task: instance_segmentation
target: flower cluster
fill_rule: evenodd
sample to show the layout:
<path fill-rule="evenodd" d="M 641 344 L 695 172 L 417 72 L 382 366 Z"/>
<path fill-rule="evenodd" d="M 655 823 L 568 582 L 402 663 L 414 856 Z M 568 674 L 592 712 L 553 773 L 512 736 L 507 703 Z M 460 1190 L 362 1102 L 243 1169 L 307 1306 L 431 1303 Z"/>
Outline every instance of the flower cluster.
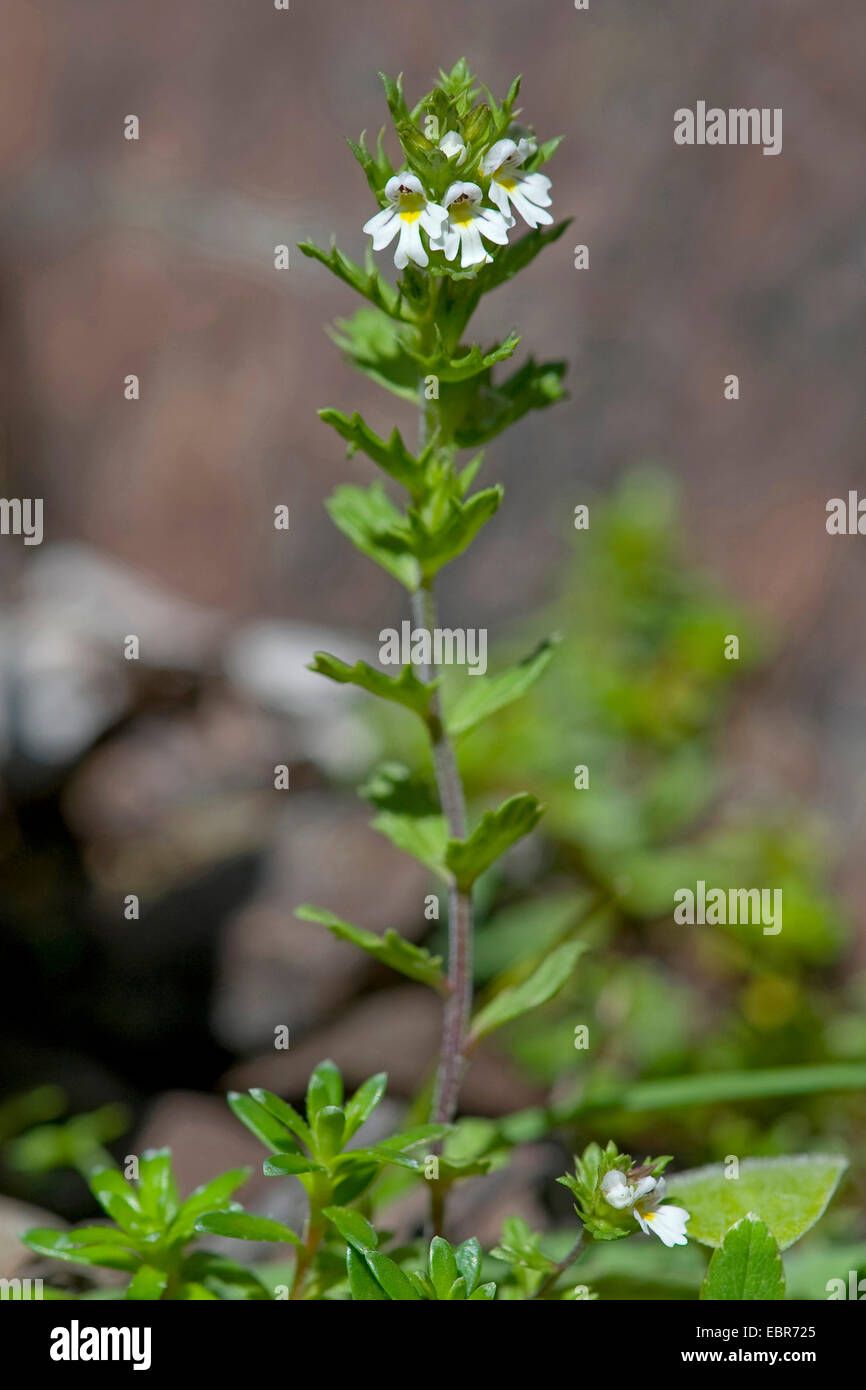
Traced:
<path fill-rule="evenodd" d="M 402 106 L 402 90 L 396 85 L 390 90 L 407 167 L 376 186 L 375 178 L 370 181 L 384 205 L 362 228 L 372 237 L 373 251 L 382 251 L 398 239 L 393 259 L 398 269 L 405 269 L 410 262 L 424 269 L 430 261 L 422 236 L 425 232 L 430 251 L 441 252 L 449 263 L 455 261 L 459 250 L 461 270 L 471 270 L 493 260 L 484 242 L 505 245 L 518 217 L 532 229 L 552 224 L 549 178 L 529 167 L 546 156 L 531 136 L 525 136 L 509 122 L 514 94 L 493 116 L 487 106 L 468 107 L 467 78 L 459 65 L 444 81 L 439 96 L 451 95 L 446 118 L 461 114 L 464 133 L 452 127 L 434 142 L 423 136 Z M 363 145 L 353 148 L 368 172 L 384 168 L 384 154 L 374 161 Z M 438 171 L 444 166 L 450 181 L 443 190 Z M 481 142 L 472 135 L 480 127 L 485 134 Z M 438 185 L 438 196 L 430 191 L 431 183 Z M 433 177 L 426 182 L 420 175 L 426 171 Z M 454 100 L 454 86 L 461 89 Z"/>
<path fill-rule="evenodd" d="M 631 1210 L 643 1233 L 653 1232 L 667 1247 L 687 1244 L 686 1226 L 690 1215 L 682 1208 L 672 1204 L 660 1205 L 665 1191 L 665 1180 L 663 1176 L 655 1177 L 644 1165 L 625 1172 L 619 1169 L 612 1169 L 602 1179 L 601 1190 L 606 1202 L 616 1210 Z"/>
<path fill-rule="evenodd" d="M 663 1202 L 666 1182 L 661 1173 L 670 1161 L 670 1157 L 646 1158 L 643 1164 L 635 1165 L 629 1155 L 620 1153 L 611 1141 L 603 1151 L 598 1144 L 590 1144 L 580 1158 L 575 1157 L 575 1173 L 558 1180 L 572 1191 L 576 1199 L 575 1208 L 590 1235 L 599 1240 L 617 1239 L 635 1233 L 636 1226 L 645 1233 L 653 1233 L 668 1247 L 687 1244 L 686 1226 L 690 1218 L 686 1209 Z"/>

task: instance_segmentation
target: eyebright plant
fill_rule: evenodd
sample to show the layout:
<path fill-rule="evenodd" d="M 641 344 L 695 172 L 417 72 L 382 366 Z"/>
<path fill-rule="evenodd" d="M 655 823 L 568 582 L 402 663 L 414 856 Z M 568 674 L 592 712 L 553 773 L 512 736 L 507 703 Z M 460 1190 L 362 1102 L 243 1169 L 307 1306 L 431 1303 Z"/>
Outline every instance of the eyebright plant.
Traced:
<path fill-rule="evenodd" d="M 570 1269 L 585 1254 L 593 1277 L 611 1241 L 654 1234 L 663 1259 L 692 1261 L 691 1239 L 714 1250 L 699 1296 L 711 1299 L 785 1297 L 781 1254 L 820 1218 L 847 1165 L 835 1154 L 744 1161 L 735 1175 L 721 1164 L 670 1177 L 670 1156 L 636 1161 L 613 1142 L 589 1144 L 560 1182 L 572 1192 L 577 1221 L 571 1230 L 542 1236 L 517 1217 L 505 1221 L 500 1242 L 487 1254 L 476 1239 L 448 1242 L 448 1197 L 455 1184 L 507 1164 L 512 1146 L 618 1105 L 590 1098 L 491 1121 L 457 1118 L 463 1074 L 474 1048 L 488 1035 L 548 1002 L 568 983 L 587 944 L 573 925 L 540 955 L 512 970 L 478 1004 L 473 996 L 473 894 L 479 879 L 539 822 L 543 807 L 524 791 L 468 820 L 457 757 L 460 739 L 529 690 L 554 657 L 556 638 L 548 637 L 517 666 L 492 675 L 476 675 L 445 702 L 442 673 L 429 660 L 404 666 L 399 675 L 319 651 L 310 668 L 331 681 L 358 687 L 418 721 L 429 748 L 432 778 L 392 763 L 375 771 L 361 790 L 376 810 L 373 826 L 437 877 L 448 901 L 448 961 L 386 928 L 381 935 L 346 922 L 321 905 L 301 905 L 298 914 L 440 996 L 443 1034 L 435 1073 L 401 1133 L 366 1141 L 363 1130 L 385 1094 L 386 1074 L 373 1075 L 346 1099 L 341 1073 L 330 1059 L 314 1068 L 302 1113 L 268 1090 L 229 1095 L 232 1112 L 265 1146 L 264 1175 L 299 1183 L 307 1196 L 304 1230 L 246 1211 L 232 1199 L 246 1171 L 225 1174 L 180 1203 L 166 1151 L 144 1155 L 137 1185 L 104 1164 L 90 1176 L 91 1190 L 113 1224 L 28 1233 L 31 1250 L 71 1264 L 101 1265 L 130 1275 L 125 1297 L 136 1299 L 278 1298 L 371 1301 L 574 1300 L 599 1296 L 587 1285 L 572 1285 Z M 502 504 L 501 485 L 473 489 L 485 445 L 522 416 L 563 399 L 564 363 L 527 359 L 515 369 L 506 366 L 521 342 L 516 331 L 489 347 L 474 341 L 468 326 L 483 297 L 524 271 L 569 225 L 552 221 L 552 181 L 540 171 L 558 147 L 517 122 L 518 78 L 501 103 L 477 84 L 462 60 L 410 110 L 400 80 L 382 79 L 401 157 L 393 165 L 381 131 L 374 147 L 349 141 L 376 206 L 362 224 L 370 240 L 363 267 L 338 249 L 301 245 L 367 302 L 333 331 L 336 343 L 356 368 L 419 410 L 418 444 L 408 445 L 398 429 L 381 439 L 360 415 L 325 408 L 320 417 L 402 491 L 402 506 L 380 482 L 339 486 L 326 505 L 335 525 L 363 553 L 406 588 L 415 629 L 432 635 L 437 625 L 436 579 L 441 569 L 464 552 Z M 400 1248 L 378 1223 L 406 1186 L 419 1185 L 430 1195 L 426 1235 Z M 705 1080 L 698 1074 L 628 1092 L 621 1108 L 650 1109 L 704 1101 Z M 272 1246 L 289 1258 L 251 1271 L 193 1243 L 218 1237 Z M 789 1068 L 776 1089 L 772 1073 L 744 1094 L 791 1094 Z M 393 250 L 397 285 L 385 278 L 374 257 Z M 808 1074 L 796 1084 L 815 1089 Z"/>

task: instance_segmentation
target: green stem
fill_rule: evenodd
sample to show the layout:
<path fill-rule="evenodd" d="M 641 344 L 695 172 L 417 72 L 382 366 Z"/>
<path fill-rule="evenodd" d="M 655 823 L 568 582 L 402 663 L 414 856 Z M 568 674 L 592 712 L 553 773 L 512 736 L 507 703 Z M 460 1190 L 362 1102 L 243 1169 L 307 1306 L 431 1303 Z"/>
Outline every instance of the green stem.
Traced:
<path fill-rule="evenodd" d="M 322 1214 L 322 1208 L 328 1205 L 331 1199 L 331 1184 L 317 1186 L 317 1179 L 321 1175 L 315 1175 L 309 1195 L 309 1210 L 305 1227 L 302 1247 L 298 1249 L 292 1286 L 289 1296 L 290 1301 L 296 1301 L 303 1298 L 308 1274 L 326 1230 L 326 1222 Z"/>
<path fill-rule="evenodd" d="M 561 1276 L 573 1265 L 583 1252 L 584 1230 L 582 1225 L 579 1234 L 574 1244 L 565 1257 L 557 1263 L 556 1267 L 542 1283 L 533 1295 L 533 1299 L 543 1299 L 546 1294 L 556 1283 Z"/>

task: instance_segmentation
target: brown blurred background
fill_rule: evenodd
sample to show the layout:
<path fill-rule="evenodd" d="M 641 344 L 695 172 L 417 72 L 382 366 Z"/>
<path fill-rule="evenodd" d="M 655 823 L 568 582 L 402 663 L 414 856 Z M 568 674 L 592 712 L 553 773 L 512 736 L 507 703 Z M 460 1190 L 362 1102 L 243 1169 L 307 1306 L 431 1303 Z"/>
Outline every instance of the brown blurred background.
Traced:
<path fill-rule="evenodd" d="M 17 814 L 6 822 L 3 849 L 12 986 L 0 1048 L 10 1090 L 48 1079 L 67 1085 L 76 1107 L 161 1095 L 163 1139 L 176 1088 L 205 1091 L 239 1058 L 266 1055 L 274 1021 L 304 1032 L 340 1012 L 358 980 L 351 954 L 289 916 L 291 903 L 313 898 L 367 925 L 413 926 L 423 881 L 367 829 L 365 811 L 324 784 L 365 766 L 368 737 L 341 697 L 302 671 L 313 645 L 359 653 L 381 627 L 402 617 L 398 589 L 333 531 L 321 503 L 337 482 L 369 474 L 315 418 L 318 405 L 362 410 L 376 429 L 411 424 L 411 410 L 347 370 L 322 327 L 353 308 L 351 292 L 293 250 L 289 272 L 273 270 L 274 244 L 330 238 L 360 260 L 372 201 L 343 139 L 385 123 L 377 69 L 403 73 L 411 102 L 462 54 L 500 96 L 521 70 L 523 114 L 542 138 L 567 137 L 551 166 L 555 214 L 575 218 L 570 234 L 485 306 L 481 327 L 491 340 L 518 324 L 530 351 L 571 360 L 568 403 L 522 422 L 491 448 L 485 476 L 506 482 L 504 509 L 443 585 L 443 614 L 501 632 L 553 590 L 574 504 L 606 493 L 627 467 L 651 458 L 682 480 L 689 553 L 775 625 L 777 658 L 733 733 L 735 752 L 751 777 L 795 791 L 840 826 L 841 884 L 859 921 L 864 906 L 866 538 L 826 536 L 825 502 L 866 484 L 862 459 L 866 210 L 864 191 L 866 15 L 859 0 L 659 0 L 573 8 L 569 0 L 295 0 L 286 14 L 264 0 L 6 1 L 0 139 L 0 314 L 4 375 L 3 495 L 44 497 L 44 545 L 0 538 L 6 787 Z M 709 104 L 784 108 L 784 151 L 774 159 L 753 148 L 676 148 L 672 112 L 701 98 Z M 304 809 L 274 807 L 273 763 L 290 762 Z M 523 1095 L 489 1076 L 469 1102 L 493 1110 Z M 200 1096 L 201 1125 L 223 1125 L 221 1103 Z M 141 895 L 141 922 L 123 922 L 123 897 Z M 140 636 L 141 661 L 121 659 L 126 634 Z M 290 533 L 272 528 L 277 503 L 291 506 Z M 573 270 L 573 244 L 590 246 L 590 270 Z M 725 374 L 739 374 L 741 400 L 723 399 Z M 123 399 L 127 374 L 140 376 L 141 400 Z M 127 114 L 140 117 L 140 141 L 122 138 Z"/>

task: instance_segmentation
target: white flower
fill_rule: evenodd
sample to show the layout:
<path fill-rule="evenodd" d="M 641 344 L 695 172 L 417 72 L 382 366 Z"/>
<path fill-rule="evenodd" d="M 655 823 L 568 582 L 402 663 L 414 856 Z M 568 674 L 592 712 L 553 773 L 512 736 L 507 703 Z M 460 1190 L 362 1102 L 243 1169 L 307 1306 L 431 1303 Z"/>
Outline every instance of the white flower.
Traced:
<path fill-rule="evenodd" d="M 552 204 L 549 192 L 551 180 L 539 173 L 528 174 L 520 170 L 520 166 L 532 152 L 532 144 L 522 137 L 519 142 L 508 139 L 499 140 L 486 152 L 481 161 L 481 171 L 491 179 L 489 196 L 512 227 L 515 221 L 510 212 L 511 205 L 531 228 L 553 223 L 552 215 L 543 210 Z"/>
<path fill-rule="evenodd" d="M 654 1233 L 668 1247 L 687 1245 L 686 1225 L 691 1216 L 684 1208 L 671 1204 L 659 1205 L 664 1194 L 666 1184 L 664 1178 L 659 1178 L 655 1184 L 652 1193 L 636 1203 L 634 1209 L 635 1218 L 644 1233 Z"/>
<path fill-rule="evenodd" d="M 690 1220 L 689 1213 L 682 1208 L 671 1204 L 664 1204 L 653 1210 L 642 1212 L 635 1207 L 635 1217 L 644 1233 L 653 1232 L 668 1247 L 687 1245 L 686 1223 Z"/>
<path fill-rule="evenodd" d="M 488 262 L 492 259 L 483 246 L 482 238 L 504 246 L 508 239 L 508 224 L 498 211 L 480 206 L 483 195 L 479 185 L 468 182 L 455 182 L 448 188 L 443 201 L 448 216 L 438 236 L 431 239 L 431 248 L 443 251 L 447 260 L 454 260 L 459 246 L 461 250 L 461 268 L 467 268 Z"/>
<path fill-rule="evenodd" d="M 373 237 L 373 250 L 379 251 L 389 246 L 399 231 L 399 239 L 394 258 L 395 267 L 403 270 L 410 260 L 422 267 L 427 267 L 429 259 L 422 242 L 420 232 L 423 227 L 431 239 L 439 234 L 448 217 L 445 209 L 428 199 L 420 181 L 415 175 L 405 172 L 389 178 L 384 191 L 391 205 L 370 218 L 362 229 Z"/>
<path fill-rule="evenodd" d="M 464 163 L 466 156 L 466 145 L 457 131 L 447 131 L 439 142 L 439 150 L 444 153 L 449 160 L 456 158 L 456 166 L 460 166 Z"/>
<path fill-rule="evenodd" d="M 655 1178 L 650 1175 L 639 1176 L 635 1181 L 629 1181 L 628 1174 L 615 1169 L 606 1173 L 601 1182 L 601 1189 L 607 1203 L 618 1210 L 632 1208 L 634 1216 L 643 1233 L 655 1233 L 667 1247 L 687 1244 L 686 1225 L 690 1218 L 688 1212 L 675 1205 L 659 1205 L 664 1194 L 666 1185 L 663 1177 Z"/>
<path fill-rule="evenodd" d="M 637 1182 L 629 1182 L 626 1174 L 619 1170 L 613 1169 L 602 1178 L 601 1189 L 606 1201 L 617 1210 L 633 1206 L 636 1201 L 657 1189 L 658 1181 L 650 1175 L 643 1176 Z"/>

